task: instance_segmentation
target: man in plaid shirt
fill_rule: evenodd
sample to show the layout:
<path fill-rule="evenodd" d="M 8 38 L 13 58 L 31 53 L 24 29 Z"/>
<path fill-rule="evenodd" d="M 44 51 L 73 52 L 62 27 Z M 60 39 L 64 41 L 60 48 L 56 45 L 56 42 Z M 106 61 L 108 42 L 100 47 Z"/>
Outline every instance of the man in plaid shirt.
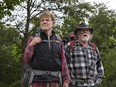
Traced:
<path fill-rule="evenodd" d="M 68 64 L 68 65 L 70 72 L 72 80 L 71 85 L 70 83 L 70 87 L 97 87 L 101 82 L 104 75 L 104 70 L 101 59 L 98 48 L 97 48 L 95 44 L 91 43 L 90 41 L 92 37 L 93 29 L 89 27 L 84 23 L 81 23 L 78 28 L 76 28 L 74 32 L 75 38 L 72 44 L 71 42 L 70 42 L 65 45 L 65 52 L 68 62 L 67 60 Z"/>
<path fill-rule="evenodd" d="M 64 87 L 68 87 L 70 82 L 70 77 L 68 68 L 67 63 L 67 61 L 64 52 L 61 42 L 57 37 L 55 33 L 52 28 L 55 22 L 55 18 L 53 14 L 47 10 L 40 15 L 40 31 L 35 37 L 31 37 L 28 42 L 28 44 L 25 50 L 23 58 L 24 58 L 25 63 L 30 64 L 30 68 L 31 72 L 29 81 L 29 85 L 31 85 L 33 87 Z"/>

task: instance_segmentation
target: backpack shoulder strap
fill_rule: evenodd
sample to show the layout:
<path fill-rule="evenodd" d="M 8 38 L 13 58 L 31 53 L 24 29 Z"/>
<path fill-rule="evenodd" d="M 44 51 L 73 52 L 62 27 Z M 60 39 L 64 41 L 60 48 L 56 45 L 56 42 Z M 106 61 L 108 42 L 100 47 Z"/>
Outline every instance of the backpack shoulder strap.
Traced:
<path fill-rule="evenodd" d="M 69 45 L 72 50 L 74 47 L 74 43 L 75 45 L 74 40 L 71 40 Z M 93 48 L 94 52 L 97 50 L 96 45 L 95 43 L 91 43 L 91 47 Z"/>
<path fill-rule="evenodd" d="M 61 37 L 57 34 L 55 34 L 56 39 L 55 42 L 58 43 L 62 43 L 62 41 Z"/>
<path fill-rule="evenodd" d="M 57 39 L 57 40 L 61 41 L 61 37 L 57 34 L 55 34 Z"/>
<path fill-rule="evenodd" d="M 74 49 L 74 40 L 71 40 L 69 45 L 70 45 L 71 50 L 73 47 Z"/>
<path fill-rule="evenodd" d="M 36 38 L 37 37 L 41 37 L 40 36 L 41 31 L 39 29 L 39 31 L 35 33 Z"/>
<path fill-rule="evenodd" d="M 95 43 L 91 43 L 91 47 L 93 48 L 94 52 L 98 49 L 96 49 L 96 44 Z"/>

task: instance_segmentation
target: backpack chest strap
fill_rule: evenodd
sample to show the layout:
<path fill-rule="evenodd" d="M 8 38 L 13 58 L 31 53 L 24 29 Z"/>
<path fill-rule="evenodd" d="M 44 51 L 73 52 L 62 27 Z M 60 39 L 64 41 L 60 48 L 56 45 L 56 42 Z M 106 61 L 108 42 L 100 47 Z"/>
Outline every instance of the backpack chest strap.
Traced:
<path fill-rule="evenodd" d="M 60 43 L 60 41 L 58 40 L 43 40 L 40 42 L 44 43 L 48 42 L 46 43 L 51 42 Z"/>

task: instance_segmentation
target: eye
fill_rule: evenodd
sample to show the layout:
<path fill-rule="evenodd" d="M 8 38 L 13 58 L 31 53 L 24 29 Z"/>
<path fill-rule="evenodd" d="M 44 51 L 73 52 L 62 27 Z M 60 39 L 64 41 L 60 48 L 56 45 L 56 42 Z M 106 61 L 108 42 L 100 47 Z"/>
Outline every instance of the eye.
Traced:
<path fill-rule="evenodd" d="M 41 22 L 45 22 L 43 21 L 47 22 L 51 20 L 50 19 L 42 19 Z"/>
<path fill-rule="evenodd" d="M 48 19 L 46 19 L 46 21 L 51 21 Z"/>

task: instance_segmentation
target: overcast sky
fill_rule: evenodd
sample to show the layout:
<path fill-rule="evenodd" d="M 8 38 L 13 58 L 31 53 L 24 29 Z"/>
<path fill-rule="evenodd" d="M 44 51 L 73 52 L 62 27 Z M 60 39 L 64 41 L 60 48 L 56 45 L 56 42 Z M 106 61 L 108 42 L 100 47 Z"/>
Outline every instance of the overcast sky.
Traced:
<path fill-rule="evenodd" d="M 111 9 L 115 9 L 116 12 L 116 0 L 83 0 L 85 1 L 89 2 L 88 1 L 92 3 L 93 2 L 102 3 L 107 4 L 105 5 Z"/>

